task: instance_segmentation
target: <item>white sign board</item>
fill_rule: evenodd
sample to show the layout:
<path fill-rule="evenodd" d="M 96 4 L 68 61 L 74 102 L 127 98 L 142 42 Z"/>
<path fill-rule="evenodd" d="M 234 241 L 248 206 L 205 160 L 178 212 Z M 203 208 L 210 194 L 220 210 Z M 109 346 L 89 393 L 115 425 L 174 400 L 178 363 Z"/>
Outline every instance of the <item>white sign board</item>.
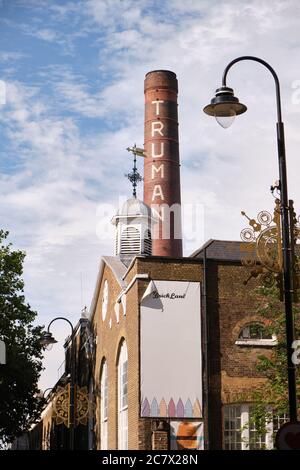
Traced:
<path fill-rule="evenodd" d="M 202 418 L 202 375 L 201 352 L 201 325 L 200 282 L 170 281 L 158 281 L 154 280 L 148 285 L 141 302 L 141 408 L 141 417 L 197 418 Z"/>

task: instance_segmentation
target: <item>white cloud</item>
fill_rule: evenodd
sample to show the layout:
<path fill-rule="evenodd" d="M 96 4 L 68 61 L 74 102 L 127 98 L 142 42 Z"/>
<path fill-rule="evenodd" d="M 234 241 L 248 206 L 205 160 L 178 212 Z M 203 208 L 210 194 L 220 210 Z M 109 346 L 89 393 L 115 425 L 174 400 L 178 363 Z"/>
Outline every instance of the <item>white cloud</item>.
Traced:
<path fill-rule="evenodd" d="M 55 88 L 57 93 L 64 99 L 69 109 L 75 111 L 84 116 L 92 118 L 95 117 L 100 117 L 104 115 L 106 111 L 104 107 L 99 93 L 92 94 L 88 89 L 87 85 L 74 82 L 70 81 L 62 81 L 57 84 Z"/>
<path fill-rule="evenodd" d="M 0 62 L 4 62 L 8 61 L 10 62 L 20 60 L 24 58 L 28 57 L 26 54 L 15 51 L 0 51 Z"/>
<path fill-rule="evenodd" d="M 40 30 L 36 30 L 34 34 L 35 34 L 36 37 L 42 39 L 42 40 L 52 42 L 56 40 L 57 38 L 57 34 L 54 30 L 48 29 L 38 29 Z"/>

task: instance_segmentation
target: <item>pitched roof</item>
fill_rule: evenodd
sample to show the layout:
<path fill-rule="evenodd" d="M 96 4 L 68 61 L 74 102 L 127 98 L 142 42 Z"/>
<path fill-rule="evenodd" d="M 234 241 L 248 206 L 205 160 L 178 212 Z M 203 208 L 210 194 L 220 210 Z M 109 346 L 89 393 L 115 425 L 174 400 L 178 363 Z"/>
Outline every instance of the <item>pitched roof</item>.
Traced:
<path fill-rule="evenodd" d="M 92 300 L 91 305 L 89 311 L 89 315 L 90 321 L 94 314 L 96 307 L 100 289 L 101 282 L 105 265 L 106 265 L 111 269 L 115 276 L 117 281 L 122 289 L 126 288 L 126 284 L 123 278 L 128 268 L 122 262 L 119 257 L 115 256 L 102 256 L 101 259 L 97 277 L 96 283 Z"/>
<path fill-rule="evenodd" d="M 241 261 L 245 256 L 245 252 L 242 248 L 247 245 L 249 245 L 248 243 L 239 241 L 219 240 L 210 239 L 201 247 L 190 255 L 190 257 L 203 259 L 204 251 L 206 251 L 206 257 L 209 259 L 223 260 L 230 261 Z"/>
<path fill-rule="evenodd" d="M 110 268 L 113 272 L 118 282 L 122 288 L 125 288 L 126 286 L 124 279 L 123 279 L 128 268 L 127 267 L 121 260 L 119 257 L 115 256 L 101 256 L 104 261 Z"/>

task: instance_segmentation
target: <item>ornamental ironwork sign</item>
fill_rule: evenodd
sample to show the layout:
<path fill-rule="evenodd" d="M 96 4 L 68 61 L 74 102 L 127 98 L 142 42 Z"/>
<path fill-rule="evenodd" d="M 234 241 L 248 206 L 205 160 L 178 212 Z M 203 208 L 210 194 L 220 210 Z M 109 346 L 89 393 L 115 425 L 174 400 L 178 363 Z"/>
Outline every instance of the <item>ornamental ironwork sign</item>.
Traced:
<path fill-rule="evenodd" d="M 89 399 L 87 387 L 76 387 L 76 393 L 75 414 L 75 425 L 81 424 L 86 425 L 90 409 L 92 404 L 90 406 L 89 401 Z"/>
<path fill-rule="evenodd" d="M 244 266 L 248 267 L 250 271 L 249 276 L 244 282 L 245 286 L 251 278 L 259 278 L 262 282 L 264 286 L 269 287 L 276 285 L 279 289 L 281 300 L 283 297 L 283 258 L 282 253 L 281 222 L 280 200 L 276 198 L 273 215 L 267 211 L 263 211 L 259 212 L 256 219 L 249 217 L 243 210 L 241 213 L 248 221 L 249 227 L 244 228 L 241 232 L 241 238 L 244 243 L 241 244 L 241 259 Z M 289 219 L 291 239 L 291 253 L 292 275 L 294 296 L 293 300 L 297 303 L 297 291 L 300 285 L 300 261 L 299 250 L 297 250 L 297 242 L 300 242 L 300 225 L 295 213 L 293 205 L 293 201 L 289 201 Z"/>
<path fill-rule="evenodd" d="M 64 387 L 59 386 L 57 390 L 56 395 L 53 401 L 53 417 L 55 420 L 57 425 L 62 424 L 68 427 L 70 426 L 70 384 L 68 384 Z"/>
<path fill-rule="evenodd" d="M 55 420 L 57 425 L 63 424 L 67 427 L 70 427 L 70 384 L 68 384 L 64 387 L 58 387 L 56 395 L 53 401 L 53 417 Z M 87 387 L 81 387 L 75 386 L 75 426 L 82 424 L 86 426 L 89 414 L 94 408 L 94 404 L 89 401 L 89 397 Z"/>

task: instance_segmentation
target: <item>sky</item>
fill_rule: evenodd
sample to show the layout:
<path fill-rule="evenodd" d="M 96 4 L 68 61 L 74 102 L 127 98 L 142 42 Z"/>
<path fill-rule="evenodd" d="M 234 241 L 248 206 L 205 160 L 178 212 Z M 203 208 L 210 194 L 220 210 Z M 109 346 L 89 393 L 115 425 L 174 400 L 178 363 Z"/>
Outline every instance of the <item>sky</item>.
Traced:
<path fill-rule="evenodd" d="M 210 238 L 238 240 L 247 222 L 240 213 L 243 209 L 251 218 L 264 208 L 272 213 L 274 200 L 268 187 L 278 178 L 276 139 L 276 114 L 274 82 L 268 70 L 255 62 L 243 62 L 235 65 L 228 74 L 228 84 L 249 110 L 225 130 L 201 111 L 220 85 L 223 70 L 228 62 L 241 55 L 254 55 L 267 60 L 276 70 L 281 82 L 283 117 L 285 122 L 289 191 L 297 209 L 300 205 L 299 169 L 300 125 L 300 43 L 299 39 L 300 5 L 297 0 L 172 0 L 166 1 L 146 0 L 0 0 L 0 227 L 10 231 L 9 240 L 27 253 L 24 269 L 26 299 L 38 314 L 37 323 L 47 325 L 54 316 L 63 315 L 76 323 L 84 306 L 90 306 L 101 255 L 113 255 L 114 229 L 110 222 L 120 203 L 132 194 L 130 186 L 124 175 L 131 167 L 131 160 L 126 148 L 134 144 L 143 146 L 144 110 L 144 75 L 151 70 L 166 69 L 176 72 L 179 86 L 179 126 L 184 237 L 184 254 L 188 256 Z M 52 387 L 57 379 L 57 370 L 63 359 L 63 340 L 69 332 L 67 325 L 57 321 L 52 330 L 60 341 L 51 352 L 45 352 L 45 368 L 41 381 L 41 388 Z M 137 194 L 142 199 L 142 188 Z"/>

